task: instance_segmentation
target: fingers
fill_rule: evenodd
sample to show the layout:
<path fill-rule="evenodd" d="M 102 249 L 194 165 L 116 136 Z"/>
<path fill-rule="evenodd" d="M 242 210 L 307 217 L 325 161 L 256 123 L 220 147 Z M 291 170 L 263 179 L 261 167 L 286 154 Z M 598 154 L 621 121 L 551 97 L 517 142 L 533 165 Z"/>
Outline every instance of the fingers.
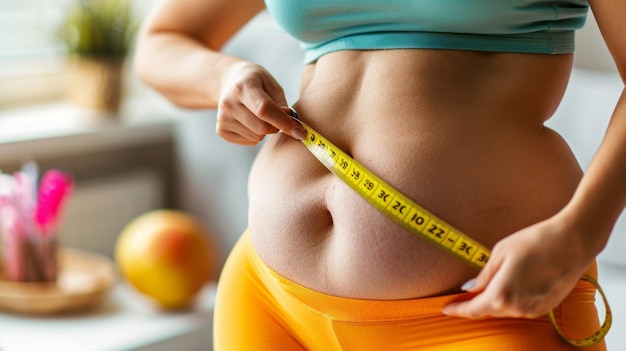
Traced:
<path fill-rule="evenodd" d="M 296 139 L 301 140 L 304 138 L 304 129 L 297 121 L 293 120 L 289 114 L 283 109 L 281 107 L 270 100 L 265 100 L 254 107 L 248 106 L 248 108 L 254 108 L 253 112 L 259 119 L 277 130 L 279 130 Z M 287 104 L 284 105 L 286 108 Z"/>
<path fill-rule="evenodd" d="M 444 308 L 443 313 L 452 316 L 468 318 L 499 317 L 526 318 L 535 318 L 547 313 L 552 306 L 558 303 L 553 294 L 548 294 L 543 290 L 536 291 L 528 280 L 520 279 L 519 275 L 513 270 L 514 264 L 506 264 L 495 254 L 475 279 L 475 283 L 470 287 L 465 286 L 464 290 L 476 295 L 469 300 L 451 303 Z"/>
<path fill-rule="evenodd" d="M 509 290 L 503 290 L 496 292 L 496 289 L 490 290 L 488 289 L 483 292 L 479 293 L 470 300 L 448 304 L 443 311 L 444 314 L 452 316 L 467 318 L 499 317 L 520 318 L 535 318 L 543 315 L 550 311 L 545 307 L 556 302 L 546 298 L 543 295 L 539 296 L 521 298 L 515 291 Z"/>
<path fill-rule="evenodd" d="M 492 290 L 485 290 L 483 289 L 471 299 L 465 301 L 450 303 L 444 308 L 443 313 L 447 315 L 468 318 L 496 317 L 503 316 L 503 310 L 504 306 L 503 299 L 498 299 L 493 296 Z M 474 288 L 477 289 L 478 279 L 477 277 Z M 473 289 L 467 289 L 468 292 Z"/>
<path fill-rule="evenodd" d="M 246 146 L 252 146 L 257 144 L 262 141 L 264 136 L 272 133 L 268 124 L 267 132 L 257 133 L 252 132 L 250 128 L 245 126 L 237 120 L 233 119 L 218 118 L 216 129 L 217 134 L 229 142 Z"/>
<path fill-rule="evenodd" d="M 228 141 L 242 145 L 255 145 L 261 141 L 265 135 L 276 133 L 278 129 L 270 124 L 260 119 L 245 107 L 241 104 L 231 104 L 226 101 L 218 107 L 218 111 L 216 129 L 217 134 Z"/>
<path fill-rule="evenodd" d="M 513 317 L 511 314 L 509 297 L 499 296 L 494 286 L 489 287 L 489 285 L 494 279 L 502 264 L 501 257 L 495 252 L 480 272 L 477 277 L 468 281 L 462 286 L 462 290 L 478 295 L 467 301 L 451 303 L 444 308 L 443 313 L 448 315 L 467 318 L 498 317 L 508 316 Z M 497 281 L 494 285 L 497 285 Z"/>
<path fill-rule="evenodd" d="M 304 129 L 299 123 L 291 118 L 283 90 L 277 82 L 265 71 L 257 66 L 246 66 L 239 77 L 225 91 L 219 102 L 218 109 L 218 117 L 216 129 L 218 135 L 229 141 L 245 145 L 253 145 L 261 141 L 265 135 L 271 134 L 281 131 L 294 138 L 300 140 L 304 138 Z"/>
<path fill-rule="evenodd" d="M 483 293 L 484 294 L 479 294 L 469 300 L 461 302 L 455 302 L 448 304 L 443 310 L 444 315 L 467 318 L 480 318 L 489 316 L 496 317 L 498 310 L 492 307 L 487 295 Z"/>
<path fill-rule="evenodd" d="M 491 292 L 485 290 L 489 282 L 487 275 L 483 275 L 479 274 L 479 276 L 470 280 L 463 285 L 461 289 L 469 293 L 476 294 L 474 297 L 466 301 L 450 303 L 444 308 L 442 312 L 447 315 L 468 318 L 480 318 L 488 316 L 496 316 L 499 310 L 499 306 L 495 306 L 494 302 L 489 293 Z"/>
<path fill-rule="evenodd" d="M 498 270 L 500 266 L 500 262 L 497 257 L 492 257 L 480 272 L 476 278 L 465 283 L 461 289 L 468 292 L 475 293 L 485 290 L 488 284 L 492 279 Z"/>
<path fill-rule="evenodd" d="M 499 241 L 493 248 L 489 259 L 486 265 L 476 278 L 475 283 L 465 285 L 465 290 L 473 295 L 465 295 L 470 300 L 453 302 L 444 308 L 443 313 L 453 316 L 469 318 L 494 317 L 535 318 L 546 314 L 553 309 L 569 295 L 588 264 L 580 264 L 579 250 L 574 243 L 572 248 L 566 247 L 571 229 L 556 222 L 558 218 L 537 223 L 512 234 Z"/>

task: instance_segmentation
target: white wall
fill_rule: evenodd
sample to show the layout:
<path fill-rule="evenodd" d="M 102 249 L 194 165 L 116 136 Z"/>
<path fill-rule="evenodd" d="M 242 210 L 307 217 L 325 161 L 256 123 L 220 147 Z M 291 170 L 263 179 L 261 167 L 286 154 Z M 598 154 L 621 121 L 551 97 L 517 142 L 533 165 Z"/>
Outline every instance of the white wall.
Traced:
<path fill-rule="evenodd" d="M 584 28 L 576 33 L 576 42 L 575 65 L 579 68 L 612 72 L 617 72 L 615 65 L 599 31 L 597 23 L 592 13 L 590 12 Z"/>

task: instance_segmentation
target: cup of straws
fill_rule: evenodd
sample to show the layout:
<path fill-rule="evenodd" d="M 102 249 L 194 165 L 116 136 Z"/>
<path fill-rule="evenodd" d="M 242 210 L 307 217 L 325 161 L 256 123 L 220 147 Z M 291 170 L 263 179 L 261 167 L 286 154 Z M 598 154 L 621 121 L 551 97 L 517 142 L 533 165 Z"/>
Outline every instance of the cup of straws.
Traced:
<path fill-rule="evenodd" d="M 40 177 L 37 165 L 33 162 L 29 162 L 18 171 L 12 174 L 0 173 L 0 243 L 2 262 L 0 271 L 4 280 L 19 282 L 55 282 L 58 274 L 58 226 L 64 206 L 72 192 L 74 187 L 74 179 L 69 173 L 56 169 L 47 170 Z"/>

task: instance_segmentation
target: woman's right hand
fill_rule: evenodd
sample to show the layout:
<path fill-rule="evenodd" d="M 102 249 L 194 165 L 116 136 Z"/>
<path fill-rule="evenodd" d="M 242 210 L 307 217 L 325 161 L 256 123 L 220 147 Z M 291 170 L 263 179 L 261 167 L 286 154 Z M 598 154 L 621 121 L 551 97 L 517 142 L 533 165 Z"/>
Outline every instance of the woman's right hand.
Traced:
<path fill-rule="evenodd" d="M 272 134 L 281 131 L 300 141 L 304 138 L 304 130 L 302 126 L 290 117 L 288 104 L 282 88 L 270 73 L 258 65 L 245 61 L 240 61 L 232 64 L 222 83 L 222 92 L 218 102 L 216 131 L 219 136 L 230 142 L 242 145 L 255 145 L 262 141 L 265 135 Z"/>

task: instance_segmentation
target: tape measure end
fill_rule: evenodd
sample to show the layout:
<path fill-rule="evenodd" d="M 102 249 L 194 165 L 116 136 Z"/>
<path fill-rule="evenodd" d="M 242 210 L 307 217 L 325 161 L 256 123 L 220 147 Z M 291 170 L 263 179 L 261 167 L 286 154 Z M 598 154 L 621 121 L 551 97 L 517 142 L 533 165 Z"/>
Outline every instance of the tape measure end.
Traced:
<path fill-rule="evenodd" d="M 289 105 L 290 112 L 290 116 L 295 119 L 298 120 L 298 115 L 294 108 L 290 106 Z"/>

